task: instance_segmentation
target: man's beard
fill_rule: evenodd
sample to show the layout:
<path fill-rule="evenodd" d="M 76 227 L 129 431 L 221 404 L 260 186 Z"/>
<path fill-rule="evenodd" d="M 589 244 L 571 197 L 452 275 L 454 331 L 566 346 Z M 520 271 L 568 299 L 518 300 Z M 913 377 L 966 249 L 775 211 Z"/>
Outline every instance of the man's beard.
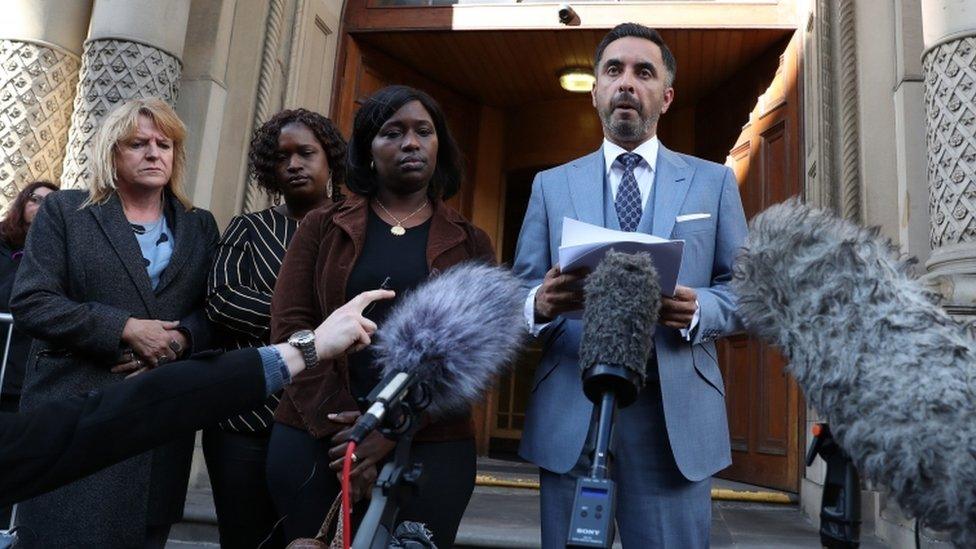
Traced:
<path fill-rule="evenodd" d="M 615 109 L 612 104 L 600 112 L 600 117 L 603 125 L 607 132 L 617 140 L 628 142 L 637 141 L 650 133 L 652 127 L 655 125 L 659 115 L 654 115 L 646 116 L 641 110 L 636 111 L 636 118 L 628 119 L 620 119 L 614 120 L 613 115 Z"/>

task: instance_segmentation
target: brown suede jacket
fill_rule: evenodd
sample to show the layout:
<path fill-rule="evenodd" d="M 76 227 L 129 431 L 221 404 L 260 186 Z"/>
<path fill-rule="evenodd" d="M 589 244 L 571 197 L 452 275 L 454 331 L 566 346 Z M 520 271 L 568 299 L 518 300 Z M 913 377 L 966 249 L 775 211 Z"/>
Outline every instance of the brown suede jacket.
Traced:
<path fill-rule="evenodd" d="M 271 339 L 273 343 L 286 341 L 291 334 L 302 329 L 314 329 L 332 312 L 345 303 L 346 287 L 350 273 L 363 249 L 369 209 L 367 197 L 350 193 L 343 201 L 313 211 L 303 220 L 288 249 L 277 280 L 271 306 Z M 327 419 L 328 414 L 359 409 L 349 389 L 348 365 L 345 356 L 319 365 L 296 376 L 286 388 L 275 415 L 276 421 L 305 430 L 318 439 L 330 436 L 345 427 Z M 495 263 L 494 249 L 487 234 L 463 218 L 457 211 L 437 200 L 434 204 L 427 247 L 427 262 L 430 273 L 441 271 L 468 259 L 478 259 Z M 423 441 L 453 440 L 473 436 L 473 425 L 469 415 L 431 423 L 418 432 L 416 439 Z"/>

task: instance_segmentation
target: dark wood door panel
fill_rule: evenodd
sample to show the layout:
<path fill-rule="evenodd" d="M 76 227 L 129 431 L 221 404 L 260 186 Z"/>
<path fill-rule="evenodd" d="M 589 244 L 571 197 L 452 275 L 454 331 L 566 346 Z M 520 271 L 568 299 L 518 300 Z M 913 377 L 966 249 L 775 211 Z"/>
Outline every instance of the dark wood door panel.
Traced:
<path fill-rule="evenodd" d="M 803 405 L 796 383 L 786 374 L 786 361 L 778 350 L 741 333 L 719 343 L 719 357 L 726 384 L 726 400 L 729 419 L 733 465 L 721 473 L 723 477 L 748 483 L 798 492 L 802 457 L 801 437 Z M 794 38 L 779 58 L 779 67 L 771 83 L 759 98 L 728 157 L 728 162 L 737 178 L 744 209 L 748 219 L 772 205 L 800 193 L 800 174 L 797 169 L 799 154 L 799 97 L 797 88 L 798 40 Z"/>
<path fill-rule="evenodd" d="M 767 455 L 786 456 L 789 449 L 789 432 L 793 427 L 785 419 L 789 417 L 789 398 L 788 381 L 784 372 L 784 360 L 780 354 L 768 346 L 761 345 L 760 359 L 757 363 L 760 382 L 759 386 L 760 394 L 757 401 L 760 413 L 756 444 L 757 452 Z"/>
<path fill-rule="evenodd" d="M 725 383 L 727 402 L 747 402 L 751 400 L 750 389 L 753 384 L 752 379 L 754 374 L 753 369 L 748 366 L 757 362 L 756 352 L 758 348 L 754 341 L 745 336 L 734 336 L 719 342 L 718 349 L 719 361 Z M 729 406 L 728 415 L 731 444 L 733 452 L 748 452 L 750 445 L 750 407 Z"/>

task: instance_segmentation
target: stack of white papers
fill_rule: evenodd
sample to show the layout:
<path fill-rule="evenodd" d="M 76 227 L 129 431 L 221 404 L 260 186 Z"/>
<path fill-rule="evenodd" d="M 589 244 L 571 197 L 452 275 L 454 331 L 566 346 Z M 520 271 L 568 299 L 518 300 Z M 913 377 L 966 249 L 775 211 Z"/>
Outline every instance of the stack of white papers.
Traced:
<path fill-rule="evenodd" d="M 623 253 L 632 253 L 645 252 L 650 255 L 655 268 L 658 272 L 662 294 L 673 297 L 682 258 L 684 240 L 668 240 L 644 233 L 617 231 L 590 224 L 569 218 L 563 218 L 562 238 L 559 250 L 559 263 L 561 271 L 569 271 L 584 267 L 593 271 L 610 249 Z"/>

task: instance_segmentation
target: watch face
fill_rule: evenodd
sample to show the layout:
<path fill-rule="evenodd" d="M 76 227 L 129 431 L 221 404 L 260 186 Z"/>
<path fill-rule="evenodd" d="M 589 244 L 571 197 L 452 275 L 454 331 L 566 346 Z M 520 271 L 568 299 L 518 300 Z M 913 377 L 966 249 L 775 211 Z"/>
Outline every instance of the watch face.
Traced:
<path fill-rule="evenodd" d="M 292 344 L 302 345 L 310 343 L 314 340 L 314 333 L 309 330 L 302 330 L 293 334 L 289 339 Z"/>

